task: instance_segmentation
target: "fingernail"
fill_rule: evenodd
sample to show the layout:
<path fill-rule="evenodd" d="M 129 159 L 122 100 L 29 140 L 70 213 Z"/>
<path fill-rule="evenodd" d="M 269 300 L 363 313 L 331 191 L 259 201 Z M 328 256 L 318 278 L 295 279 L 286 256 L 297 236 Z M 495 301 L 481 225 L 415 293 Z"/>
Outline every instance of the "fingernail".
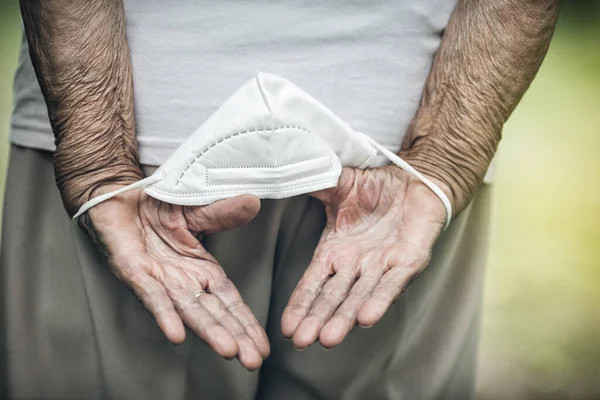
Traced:
<path fill-rule="evenodd" d="M 305 351 L 307 348 L 308 347 L 303 348 L 299 349 L 301 348 L 294 347 L 295 350 L 299 352 Z"/>
<path fill-rule="evenodd" d="M 372 327 L 374 325 L 366 325 L 362 326 L 364 325 L 359 325 L 360 327 L 364 329 L 368 329 Z"/>
<path fill-rule="evenodd" d="M 321 346 L 324 351 L 329 351 L 333 348 L 329 347 L 326 347 L 322 345 Z"/>

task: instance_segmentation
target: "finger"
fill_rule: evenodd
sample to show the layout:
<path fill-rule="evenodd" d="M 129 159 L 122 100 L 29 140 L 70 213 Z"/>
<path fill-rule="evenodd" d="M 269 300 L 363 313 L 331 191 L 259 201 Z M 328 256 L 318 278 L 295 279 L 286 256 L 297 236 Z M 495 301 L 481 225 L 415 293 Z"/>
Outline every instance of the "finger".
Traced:
<path fill-rule="evenodd" d="M 244 329 L 246 333 L 253 341 L 264 359 L 269 356 L 270 350 L 269 341 L 265 331 L 258 321 L 248 305 L 243 300 L 239 292 L 233 283 L 228 279 L 223 279 L 217 284 L 211 285 L 211 292 L 220 299 L 220 300 Z"/>
<path fill-rule="evenodd" d="M 294 346 L 301 349 L 308 346 L 316 341 L 324 325 L 334 314 L 337 309 L 347 297 L 355 280 L 356 274 L 353 268 L 343 268 L 336 273 L 331 279 L 329 279 L 315 300 L 306 317 L 300 323 L 293 336 L 293 342 Z"/>
<path fill-rule="evenodd" d="M 299 324 L 306 316 L 312 305 L 322 289 L 324 285 L 330 277 L 332 270 L 326 266 L 324 260 L 315 257 L 305 272 L 291 296 L 287 306 L 284 310 L 281 323 L 283 336 L 290 338 L 293 336 Z"/>
<path fill-rule="evenodd" d="M 170 289 L 169 294 L 173 301 L 176 309 L 184 322 L 194 333 L 208 344 L 216 353 L 225 358 L 230 359 L 234 357 L 238 354 L 239 350 L 237 342 L 230 332 L 222 326 L 216 318 L 199 302 L 195 296 L 185 289 Z"/>
<path fill-rule="evenodd" d="M 364 327 L 369 327 L 379 321 L 394 301 L 396 301 L 404 289 L 416 275 L 415 269 L 404 266 L 399 266 L 389 270 L 388 272 L 384 274 L 370 296 L 358 311 L 357 318 L 359 324 Z"/>
<path fill-rule="evenodd" d="M 187 221 L 189 230 L 193 233 L 211 233 L 218 232 L 239 227 L 244 225 L 253 219 L 258 213 L 260 209 L 260 201 L 255 195 L 244 194 L 227 199 L 218 201 L 212 204 L 205 206 L 183 206 L 184 215 Z"/>
<path fill-rule="evenodd" d="M 348 297 L 340 306 L 334 315 L 325 325 L 322 329 L 319 338 L 321 345 L 328 348 L 339 345 L 352 330 L 356 326 L 358 310 L 370 296 L 373 290 L 382 276 L 383 269 L 378 269 L 375 271 L 369 271 L 362 274 L 352 288 Z"/>
<path fill-rule="evenodd" d="M 144 306 L 154 317 L 158 325 L 165 335 L 172 343 L 177 344 L 182 343 L 185 339 L 185 329 L 182 321 L 179 315 L 175 309 L 172 301 L 163 285 L 144 272 L 141 272 L 129 277 L 125 283 L 129 287 Z"/>
<path fill-rule="evenodd" d="M 250 370 L 256 370 L 261 366 L 263 359 L 258 348 L 239 321 L 234 317 L 217 296 L 206 293 L 197 298 L 198 302 L 207 310 L 211 313 L 214 318 L 222 327 L 226 329 L 237 342 L 238 350 L 237 356 L 241 364 L 246 368 Z"/>

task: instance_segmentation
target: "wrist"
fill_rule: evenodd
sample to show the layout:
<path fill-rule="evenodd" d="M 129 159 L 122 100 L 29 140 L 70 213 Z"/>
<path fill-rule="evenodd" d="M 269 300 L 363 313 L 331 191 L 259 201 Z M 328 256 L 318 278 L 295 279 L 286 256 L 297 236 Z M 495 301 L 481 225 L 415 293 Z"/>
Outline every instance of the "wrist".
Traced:
<path fill-rule="evenodd" d="M 414 140 L 400 152 L 400 156 L 418 171 L 425 175 L 440 187 L 449 198 L 453 208 L 454 216 L 467 206 L 480 186 L 493 156 L 497 141 L 488 140 L 485 149 L 480 147 L 481 143 L 477 141 L 469 141 L 463 140 L 457 135 L 432 134 L 418 135 L 418 140 Z"/>
<path fill-rule="evenodd" d="M 393 185 L 389 187 L 394 187 L 402 193 L 400 195 L 403 199 L 403 207 L 405 207 L 406 214 L 413 218 L 422 219 L 439 227 L 439 232 L 442 232 L 448 221 L 448 210 L 442 198 L 436 193 L 420 179 L 408 173 L 402 169 L 394 165 L 389 165 L 383 168 L 388 169 L 397 182 L 403 182 L 399 185 Z M 438 187 L 449 200 L 452 210 L 455 208 L 455 202 L 452 196 L 452 192 L 446 183 L 430 175 L 422 174 L 425 178 Z"/>
<path fill-rule="evenodd" d="M 116 187 L 125 186 L 140 180 L 143 176 L 141 169 L 136 165 L 116 165 L 88 171 L 81 171 L 77 173 L 68 173 L 55 165 L 55 173 L 58 187 L 62 198 L 63 204 L 69 216 L 72 217 L 79 209 L 86 202 L 99 195 L 112 190 Z"/>

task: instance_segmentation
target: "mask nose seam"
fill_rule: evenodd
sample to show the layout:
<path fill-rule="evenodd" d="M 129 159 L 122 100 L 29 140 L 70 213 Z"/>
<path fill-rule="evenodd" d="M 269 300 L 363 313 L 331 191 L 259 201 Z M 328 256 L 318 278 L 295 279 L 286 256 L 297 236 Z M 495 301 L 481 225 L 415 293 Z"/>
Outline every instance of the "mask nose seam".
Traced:
<path fill-rule="evenodd" d="M 268 111 L 271 116 L 273 115 L 272 109 L 267 97 L 265 89 L 260 79 L 260 73 L 257 69 L 256 78 L 256 83 L 260 93 L 263 101 Z"/>

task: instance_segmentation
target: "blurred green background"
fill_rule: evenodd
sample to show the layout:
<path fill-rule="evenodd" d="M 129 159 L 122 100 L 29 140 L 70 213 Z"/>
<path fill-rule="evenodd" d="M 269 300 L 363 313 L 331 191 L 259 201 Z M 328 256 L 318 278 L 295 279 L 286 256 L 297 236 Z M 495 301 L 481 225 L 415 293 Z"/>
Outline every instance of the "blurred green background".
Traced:
<path fill-rule="evenodd" d="M 477 392 L 480 400 L 529 399 L 600 399 L 600 66 L 600 1 L 565 1 L 556 33 L 547 57 L 536 79 L 506 126 L 498 157 L 490 256 L 487 267 L 482 335 Z M 20 18 L 16 0 L 0 0 L 0 194 L 3 193 L 8 155 L 8 129 L 11 110 L 12 83 L 20 37 Z"/>

